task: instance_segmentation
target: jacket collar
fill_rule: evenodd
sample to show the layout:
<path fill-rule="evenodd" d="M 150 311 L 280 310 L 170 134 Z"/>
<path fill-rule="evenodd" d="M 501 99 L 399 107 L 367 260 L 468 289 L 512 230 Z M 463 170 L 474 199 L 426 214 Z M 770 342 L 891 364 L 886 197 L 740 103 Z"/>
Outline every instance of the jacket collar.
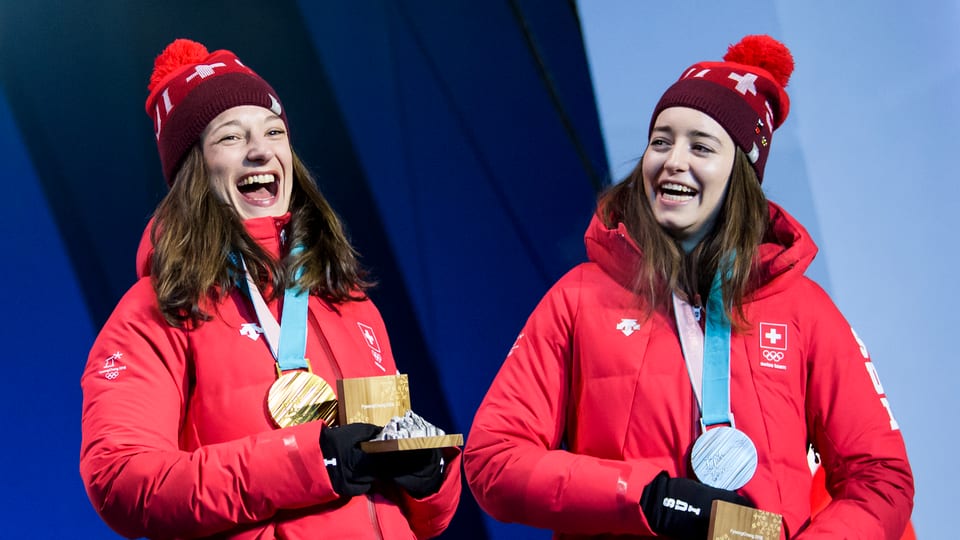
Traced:
<path fill-rule="evenodd" d="M 760 286 L 750 294 L 753 300 L 779 291 L 794 279 L 803 275 L 817 253 L 817 247 L 803 226 L 778 205 L 768 201 L 770 224 L 765 239 L 759 247 L 756 258 Z M 642 252 L 630 236 L 624 224 L 619 222 L 616 228 L 608 228 L 595 212 L 584 238 L 588 258 L 627 290 L 634 290 L 638 269 L 642 261 Z"/>

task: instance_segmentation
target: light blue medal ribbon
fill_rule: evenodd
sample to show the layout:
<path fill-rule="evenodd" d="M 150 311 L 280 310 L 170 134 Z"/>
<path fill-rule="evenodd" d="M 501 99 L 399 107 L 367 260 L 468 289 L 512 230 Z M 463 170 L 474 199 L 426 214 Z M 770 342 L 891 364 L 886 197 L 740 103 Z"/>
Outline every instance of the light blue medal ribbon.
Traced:
<path fill-rule="evenodd" d="M 278 369 L 282 372 L 297 369 L 306 369 L 310 368 L 305 356 L 306 351 L 307 313 L 309 294 L 296 284 L 304 272 L 302 266 L 297 269 L 293 282 L 286 289 L 284 295 L 284 304 L 282 308 L 279 344 L 276 354 Z M 292 255 L 302 252 L 303 248 L 298 245 L 291 250 Z"/>
<path fill-rule="evenodd" d="M 284 292 L 284 302 L 281 314 L 281 324 L 277 323 L 267 307 L 259 290 L 250 277 L 242 257 L 234 254 L 230 257 L 243 268 L 245 279 L 238 279 L 238 284 L 254 305 L 255 312 L 271 352 L 276 360 L 280 372 L 310 368 L 305 356 L 306 349 L 307 313 L 309 294 L 301 289 L 296 283 L 303 274 L 303 267 L 298 268 L 294 279 Z M 303 251 L 302 246 L 296 246 L 290 252 L 294 255 Z"/>
<path fill-rule="evenodd" d="M 720 424 L 733 424 L 730 402 L 729 384 L 731 324 L 723 305 L 720 270 L 714 276 L 706 307 L 706 328 L 704 340 L 702 395 L 702 422 L 704 428 Z"/>
<path fill-rule="evenodd" d="M 285 290 L 280 325 L 274 318 L 256 285 L 247 271 L 241 257 L 232 255 L 233 260 L 243 267 L 245 277 L 239 284 L 242 290 L 251 300 L 268 345 L 276 361 L 278 379 L 270 387 L 267 397 L 267 407 L 273 419 L 280 428 L 320 419 L 331 425 L 337 421 L 337 402 L 335 394 L 327 382 L 313 372 L 306 356 L 307 320 L 309 293 L 296 285 L 303 273 L 303 266 L 299 267 L 292 282 Z M 295 246 L 291 252 L 293 256 L 303 251 L 302 246 Z"/>
<path fill-rule="evenodd" d="M 691 464 L 699 480 L 705 484 L 722 489 L 735 490 L 746 484 L 755 473 L 758 461 L 756 447 L 747 435 L 736 428 L 730 404 L 730 373 L 731 323 L 723 304 L 721 271 L 719 268 L 713 279 L 706 307 L 706 328 L 703 345 L 701 423 L 702 433 L 694 443 L 691 453 Z M 677 314 L 678 328 L 683 322 L 684 318 Z M 683 328 L 679 328 L 682 341 L 685 333 Z M 685 354 L 685 358 L 689 364 L 689 355 Z"/>

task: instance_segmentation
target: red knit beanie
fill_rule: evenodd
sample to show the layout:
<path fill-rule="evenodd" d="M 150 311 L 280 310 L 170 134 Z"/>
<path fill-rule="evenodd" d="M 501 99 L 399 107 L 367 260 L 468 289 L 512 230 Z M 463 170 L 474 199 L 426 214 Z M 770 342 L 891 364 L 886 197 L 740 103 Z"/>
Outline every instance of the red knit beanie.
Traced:
<path fill-rule="evenodd" d="M 187 39 L 175 39 L 156 59 L 148 88 L 150 92 L 146 102 L 146 111 L 153 121 L 163 172 L 168 185 L 172 185 L 177 171 L 188 150 L 195 144 L 210 121 L 227 109 L 243 105 L 261 106 L 274 112 L 287 124 L 287 119 L 276 93 L 267 82 L 246 66 L 230 51 L 220 49 L 210 54 L 204 45 Z"/>
<path fill-rule="evenodd" d="M 723 62 L 700 62 L 688 68 L 664 94 L 654 109 L 650 125 L 651 133 L 657 117 L 666 108 L 679 106 L 692 108 L 707 114 L 719 123 L 749 158 L 761 183 L 773 131 L 783 123 L 789 113 L 789 98 L 785 90 L 794 67 L 793 57 L 785 45 L 767 35 L 745 36 L 738 44 L 730 46 Z"/>

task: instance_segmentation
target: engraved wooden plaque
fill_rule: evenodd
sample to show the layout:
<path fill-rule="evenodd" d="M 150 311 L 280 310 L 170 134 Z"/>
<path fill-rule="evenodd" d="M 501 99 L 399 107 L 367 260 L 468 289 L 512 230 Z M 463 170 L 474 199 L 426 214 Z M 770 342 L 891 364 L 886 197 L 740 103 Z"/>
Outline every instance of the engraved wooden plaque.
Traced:
<path fill-rule="evenodd" d="M 708 535 L 708 540 L 779 540 L 781 536 L 782 518 L 779 514 L 768 512 L 718 500 L 713 500 Z"/>
<path fill-rule="evenodd" d="M 411 409 L 408 379 L 406 373 L 397 375 L 343 379 L 336 381 L 339 399 L 338 416 L 342 424 L 361 422 L 384 426 L 395 416 L 402 416 Z"/>
<path fill-rule="evenodd" d="M 337 381 L 338 397 L 338 415 L 341 425 L 349 423 L 361 422 L 384 426 L 395 416 L 404 416 L 411 407 L 408 379 L 406 374 L 399 375 L 343 379 Z M 361 450 L 372 453 L 446 447 L 463 445 L 463 434 L 448 434 L 441 436 L 421 437 L 361 442 Z"/>

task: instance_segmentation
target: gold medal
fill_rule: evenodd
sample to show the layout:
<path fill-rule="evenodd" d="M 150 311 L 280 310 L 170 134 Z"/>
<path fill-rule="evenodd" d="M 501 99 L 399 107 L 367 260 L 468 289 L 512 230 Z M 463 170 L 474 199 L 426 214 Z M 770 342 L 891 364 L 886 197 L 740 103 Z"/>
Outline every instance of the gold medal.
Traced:
<path fill-rule="evenodd" d="M 267 403 L 268 409 L 275 423 L 280 427 L 285 427 L 322 419 L 329 425 L 335 424 L 337 415 L 337 399 L 334 391 L 324 379 L 308 371 L 290 371 L 281 374 L 268 390 Z"/>

